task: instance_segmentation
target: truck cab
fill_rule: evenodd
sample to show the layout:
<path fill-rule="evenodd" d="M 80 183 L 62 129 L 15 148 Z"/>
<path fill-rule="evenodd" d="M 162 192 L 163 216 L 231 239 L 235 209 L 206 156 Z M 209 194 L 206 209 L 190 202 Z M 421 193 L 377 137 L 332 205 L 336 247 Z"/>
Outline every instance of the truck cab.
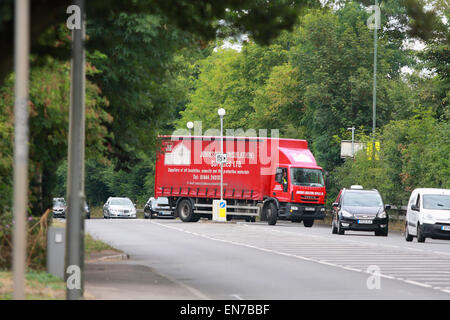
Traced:
<path fill-rule="evenodd" d="M 307 146 L 307 142 L 303 140 L 287 140 L 279 146 L 279 161 L 274 176 L 271 180 L 271 197 L 265 200 L 275 202 L 277 206 L 278 218 L 284 220 L 289 220 L 293 222 L 302 222 L 307 227 L 311 227 L 316 219 L 324 219 L 325 215 L 325 201 L 326 191 L 323 171 L 321 167 L 317 165 L 314 157 Z"/>
<path fill-rule="evenodd" d="M 280 219 L 289 220 L 293 222 L 303 222 L 306 227 L 312 226 L 315 219 L 323 219 L 325 216 L 325 186 L 323 172 L 320 167 L 313 166 L 309 168 L 292 165 L 281 165 L 276 169 L 276 173 L 271 185 L 272 195 L 278 202 L 278 214 Z"/>

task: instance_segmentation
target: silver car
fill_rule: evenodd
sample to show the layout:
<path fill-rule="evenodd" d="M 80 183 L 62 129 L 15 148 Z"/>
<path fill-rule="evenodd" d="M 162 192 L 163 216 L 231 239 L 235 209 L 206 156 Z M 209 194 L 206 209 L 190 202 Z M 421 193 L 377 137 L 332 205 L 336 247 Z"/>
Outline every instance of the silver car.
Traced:
<path fill-rule="evenodd" d="M 115 218 L 136 218 L 136 209 L 135 205 L 129 198 L 123 197 L 110 197 L 106 202 L 103 207 L 103 215 L 104 219 Z"/>
<path fill-rule="evenodd" d="M 65 218 L 66 212 L 67 207 L 66 202 L 64 198 L 53 198 L 53 205 L 52 212 L 54 217 L 61 218 Z"/>

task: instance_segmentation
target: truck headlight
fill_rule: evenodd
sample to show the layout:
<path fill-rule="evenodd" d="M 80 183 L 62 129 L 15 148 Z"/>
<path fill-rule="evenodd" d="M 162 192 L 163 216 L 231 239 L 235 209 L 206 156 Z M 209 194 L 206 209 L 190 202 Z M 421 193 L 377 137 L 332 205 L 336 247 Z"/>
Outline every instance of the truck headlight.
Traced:
<path fill-rule="evenodd" d="M 350 213 L 344 210 L 342 210 L 341 213 L 343 217 L 346 217 L 349 218 L 354 216 Z"/>
<path fill-rule="evenodd" d="M 321 208 L 320 209 L 321 212 L 325 212 L 325 208 L 323 207 Z"/>
<path fill-rule="evenodd" d="M 385 211 L 384 211 L 378 214 L 379 219 L 380 218 L 386 218 L 387 216 Z"/>
<path fill-rule="evenodd" d="M 298 207 L 296 206 L 291 206 L 291 209 L 294 210 L 298 210 Z"/>

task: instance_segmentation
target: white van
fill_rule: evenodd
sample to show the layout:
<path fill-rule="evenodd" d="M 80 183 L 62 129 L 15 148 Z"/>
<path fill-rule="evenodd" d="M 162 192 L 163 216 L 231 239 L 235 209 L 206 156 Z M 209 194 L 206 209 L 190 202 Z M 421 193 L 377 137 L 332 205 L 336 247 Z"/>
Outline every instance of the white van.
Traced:
<path fill-rule="evenodd" d="M 434 239 L 450 239 L 450 189 L 419 188 L 413 191 L 410 197 L 407 208 L 405 234 L 406 241 L 412 241 L 413 237 L 417 237 L 418 242 L 424 242 L 427 237 Z"/>

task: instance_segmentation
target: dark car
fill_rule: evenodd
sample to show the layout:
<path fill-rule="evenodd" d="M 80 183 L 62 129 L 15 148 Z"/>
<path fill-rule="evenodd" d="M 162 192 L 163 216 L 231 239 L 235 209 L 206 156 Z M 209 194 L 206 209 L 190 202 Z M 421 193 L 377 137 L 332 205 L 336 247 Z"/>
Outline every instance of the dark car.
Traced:
<path fill-rule="evenodd" d="M 144 215 L 145 219 L 151 219 L 154 217 L 174 217 L 173 210 L 170 209 L 168 198 L 164 197 L 160 197 L 156 199 L 152 197 L 147 201 L 147 202 L 144 207 Z"/>
<path fill-rule="evenodd" d="M 388 236 L 388 226 L 389 218 L 385 210 L 390 209 L 390 205 L 384 205 L 381 195 L 376 189 L 367 190 L 360 186 L 353 186 L 349 189 L 342 189 L 333 205 L 332 233 L 344 235 L 346 230 L 363 231 L 374 231 L 376 236 Z"/>

